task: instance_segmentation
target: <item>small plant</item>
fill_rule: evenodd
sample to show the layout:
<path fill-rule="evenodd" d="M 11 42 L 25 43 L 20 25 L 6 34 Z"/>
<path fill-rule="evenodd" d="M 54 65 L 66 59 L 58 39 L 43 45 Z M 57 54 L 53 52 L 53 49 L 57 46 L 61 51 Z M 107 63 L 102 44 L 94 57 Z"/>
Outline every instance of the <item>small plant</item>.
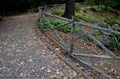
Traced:
<path fill-rule="evenodd" d="M 42 21 L 39 22 L 38 25 L 43 27 L 43 29 L 47 29 L 51 27 L 50 26 L 47 21 L 51 21 L 50 17 L 49 19 L 45 18 L 43 18 Z M 46 21 L 46 19 L 47 19 L 47 20 Z"/>
<path fill-rule="evenodd" d="M 110 48 L 114 50 L 120 51 L 120 37 L 115 35 L 113 35 L 110 39 L 111 41 Z"/>
<path fill-rule="evenodd" d="M 101 40 L 103 39 L 101 38 L 102 32 L 101 31 L 96 29 L 90 28 L 90 31 L 92 34 L 93 35 L 97 38 L 96 39 L 100 41 Z"/>
<path fill-rule="evenodd" d="M 90 20 L 88 16 L 79 14 L 80 13 L 75 13 L 75 16 L 77 20 L 81 19 L 87 22 L 91 21 Z M 56 10 L 51 13 L 57 15 L 62 15 L 64 12 L 64 10 Z"/>
<path fill-rule="evenodd" d="M 99 12 L 106 11 L 111 12 L 115 12 L 116 10 L 111 7 L 106 7 L 103 5 L 98 5 L 100 6 L 96 5 L 98 6 L 92 6 L 91 9 L 93 11 Z M 106 9 L 105 10 L 105 8 L 106 8 Z"/>
<path fill-rule="evenodd" d="M 115 17 L 114 16 L 110 16 L 106 18 L 105 21 L 109 24 L 111 25 L 117 23 L 117 21 Z"/>
<path fill-rule="evenodd" d="M 55 18 L 45 18 L 43 19 L 42 23 L 43 24 L 42 27 L 43 27 L 43 29 L 48 29 L 51 28 L 51 25 L 54 27 L 55 27 L 61 24 L 64 24 L 66 22 L 60 19 L 55 19 Z M 61 32 L 64 32 L 64 33 L 70 33 L 71 32 L 71 24 L 63 26 L 57 28 L 57 30 L 61 31 Z M 80 31 L 79 27 L 75 26 L 74 31 L 75 33 L 77 32 Z M 39 24 L 41 26 L 41 22 L 39 22 Z M 48 23 L 49 20 L 50 24 Z M 52 24 L 50 25 L 50 24 Z"/>
<path fill-rule="evenodd" d="M 85 16 L 87 15 L 82 15 L 78 13 L 75 14 L 76 18 L 77 19 L 79 19 L 77 20 L 81 19 L 87 22 L 91 21 L 90 20 L 89 17 Z"/>
<path fill-rule="evenodd" d="M 64 12 L 64 10 L 60 10 L 59 8 L 59 10 L 55 10 L 51 13 L 57 15 L 62 15 Z"/>
<path fill-rule="evenodd" d="M 112 35 L 110 39 L 111 40 L 111 44 L 110 45 L 114 51 L 115 50 L 120 51 L 120 36 L 118 35 Z M 113 26 L 112 29 L 116 31 L 119 31 L 120 33 L 120 26 Z"/>
<path fill-rule="evenodd" d="M 97 35 L 101 35 L 103 33 L 99 30 L 90 28 L 92 29 L 89 30 L 94 34 Z"/>
<path fill-rule="evenodd" d="M 45 29 L 51 28 L 51 25 L 52 25 L 52 27 L 55 27 L 61 24 L 66 23 L 63 20 L 60 19 L 55 19 L 55 18 L 45 18 L 42 20 L 42 23 L 43 25 L 42 26 Z M 64 33 L 67 33 L 71 31 L 71 28 L 70 25 L 65 25 L 65 26 L 62 26 L 57 28 L 60 31 L 64 32 Z M 39 22 L 39 25 L 41 25 L 41 22 Z M 48 23 L 49 20 L 50 24 Z M 52 24 L 50 25 L 50 24 Z"/>
<path fill-rule="evenodd" d="M 75 7 L 76 12 L 79 12 L 81 8 L 81 7 L 80 3 L 77 3 L 76 2 Z"/>
<path fill-rule="evenodd" d="M 62 20 L 60 19 L 50 18 L 46 18 L 49 19 L 50 23 L 54 26 L 57 26 L 63 23 L 66 23 Z"/>
<path fill-rule="evenodd" d="M 116 10 L 110 7 L 109 7 L 106 9 L 110 12 L 116 12 Z"/>
<path fill-rule="evenodd" d="M 77 12 L 75 14 L 76 20 L 80 21 L 79 20 L 81 19 L 87 22 L 96 21 L 98 20 L 93 16 L 89 15 L 83 15 Z M 58 9 L 60 10 L 55 10 L 51 13 L 56 15 L 60 15 L 64 14 L 64 10 Z M 100 21 L 104 21 L 104 18 L 99 18 Z M 77 5 L 81 5 L 79 4 L 77 3 Z"/>
<path fill-rule="evenodd" d="M 108 37 L 107 40 L 110 41 L 108 45 L 106 46 L 110 49 L 116 51 L 120 51 L 120 36 L 118 35 L 114 35 L 113 33 L 113 35 Z M 104 39 L 99 37 L 103 34 L 102 33 L 100 30 L 90 29 L 91 32 L 95 35 L 98 40 Z M 118 31 L 120 31 L 120 27 L 114 27 L 111 29 Z M 107 43 L 107 42 L 106 41 L 106 43 Z"/>
<path fill-rule="evenodd" d="M 93 11 L 100 12 L 104 10 L 104 6 L 92 6 L 91 9 Z"/>
<path fill-rule="evenodd" d="M 70 25 L 65 25 L 67 26 L 59 27 L 58 30 L 63 32 L 66 33 L 70 33 L 71 32 L 71 28 Z"/>

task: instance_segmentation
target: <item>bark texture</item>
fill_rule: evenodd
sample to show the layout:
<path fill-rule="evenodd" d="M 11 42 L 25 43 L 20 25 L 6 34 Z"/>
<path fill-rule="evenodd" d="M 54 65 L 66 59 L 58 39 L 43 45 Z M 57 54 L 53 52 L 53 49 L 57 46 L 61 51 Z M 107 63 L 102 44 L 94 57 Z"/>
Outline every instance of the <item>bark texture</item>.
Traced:
<path fill-rule="evenodd" d="M 65 11 L 63 15 L 64 17 L 69 18 L 70 18 L 75 15 L 75 0 L 65 0 Z"/>

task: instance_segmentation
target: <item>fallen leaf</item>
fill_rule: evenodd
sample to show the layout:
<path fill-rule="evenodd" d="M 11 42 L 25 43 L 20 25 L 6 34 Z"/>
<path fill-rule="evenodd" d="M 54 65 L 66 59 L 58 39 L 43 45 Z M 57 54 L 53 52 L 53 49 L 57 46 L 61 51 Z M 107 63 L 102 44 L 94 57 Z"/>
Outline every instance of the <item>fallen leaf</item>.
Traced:
<path fill-rule="evenodd" d="M 46 67 L 42 67 L 41 70 L 44 70 L 45 68 Z"/>
<path fill-rule="evenodd" d="M 52 71 L 48 68 L 47 71 L 48 73 Z"/>

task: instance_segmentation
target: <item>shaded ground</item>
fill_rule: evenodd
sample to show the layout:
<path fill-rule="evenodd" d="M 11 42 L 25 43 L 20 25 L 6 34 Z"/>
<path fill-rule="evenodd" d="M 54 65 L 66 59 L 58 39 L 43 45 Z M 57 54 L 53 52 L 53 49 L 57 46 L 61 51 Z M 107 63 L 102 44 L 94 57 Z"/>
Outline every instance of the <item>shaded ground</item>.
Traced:
<path fill-rule="evenodd" d="M 85 66 L 82 67 L 81 65 L 83 65 L 83 63 L 82 64 L 80 63 L 80 65 L 78 63 L 73 63 L 75 66 L 79 67 L 79 69 L 86 72 L 86 74 L 88 74 L 93 77 L 93 78 L 98 79 L 99 76 L 99 79 L 107 79 L 108 76 L 111 79 L 112 76 L 113 79 L 120 79 L 120 61 L 118 59 L 112 59 L 112 58 L 109 59 L 109 58 L 106 57 L 109 56 L 109 54 L 107 54 L 107 52 L 105 52 L 101 49 L 94 43 L 91 40 L 86 37 L 86 34 L 84 33 L 84 31 L 82 31 L 82 29 L 80 30 L 80 33 L 76 34 L 76 36 L 74 36 L 74 50 L 73 51 L 74 54 L 73 55 L 75 55 L 76 54 L 76 56 L 73 57 L 78 59 L 79 61 L 82 60 L 89 65 L 89 68 L 85 68 Z M 70 42 L 72 41 L 70 39 L 71 39 L 71 35 L 69 33 L 66 34 L 66 33 L 63 33 L 64 30 L 62 30 L 62 32 L 58 31 L 58 27 L 56 31 L 55 29 L 50 30 L 48 29 L 46 30 L 46 27 L 44 28 L 46 31 L 44 31 L 44 34 L 45 36 L 43 36 L 42 38 L 47 41 L 51 46 L 54 47 L 55 50 L 59 51 L 61 55 L 66 55 L 69 51 L 68 52 L 66 50 L 69 50 L 68 48 L 70 48 Z M 62 24 L 62 20 L 59 19 L 58 18 L 57 19 L 52 17 L 52 18 L 48 16 L 47 17 L 43 17 L 43 20 L 45 20 L 44 22 L 42 21 L 43 23 L 42 24 L 44 24 L 44 26 L 47 26 L 48 25 L 47 29 L 49 27 L 50 28 L 49 26 L 51 22 L 51 28 L 52 28 L 52 25 L 57 27 L 57 23 L 60 25 Z M 57 7 L 55 6 L 55 7 L 46 7 L 45 12 L 49 14 L 49 13 L 52 13 L 52 11 L 54 11 L 54 10 L 58 10 L 58 12 L 56 11 L 56 14 L 59 15 L 59 13 L 62 14 L 60 10 L 58 10 L 59 8 L 63 8 L 63 7 L 61 7 L 61 5 L 59 5 Z M 102 58 L 102 57 L 100 58 L 100 57 L 90 57 L 91 54 L 94 54 L 95 55 L 96 54 L 96 55 L 102 55 L 103 57 L 106 56 L 105 60 L 104 58 Z M 86 27 L 82 26 L 84 30 L 85 29 L 86 31 L 91 31 L 92 30 Z M 64 29 L 70 30 L 67 28 L 65 27 L 67 25 L 63 26 Z M 58 20 L 60 20 L 60 22 L 54 21 L 53 21 L 58 19 Z M 91 23 L 87 23 L 85 22 L 85 24 L 91 24 Z M 101 73 L 101 70 L 103 72 L 102 75 L 100 74 Z M 95 68 L 99 69 L 97 70 L 97 72 L 95 71 L 96 69 Z M 97 36 L 96 35 L 94 35 L 94 33 L 93 34 L 94 36 L 96 36 L 97 39 Z M 82 56 L 85 55 L 85 54 L 89 56 Z M 106 78 L 105 77 L 103 77 L 103 75 L 106 76 Z M 49 18 L 51 18 L 50 21 Z M 92 67 L 95 67 L 94 69 Z M 100 73 L 97 73 L 97 72 L 100 72 Z M 46 18 L 48 18 L 47 20 Z M 95 33 L 97 33 L 96 31 Z M 41 34 L 41 36 L 43 35 Z M 107 41 L 105 43 L 107 43 Z M 68 46 L 66 47 L 66 45 Z M 65 49 L 64 51 L 63 49 Z M 81 54 L 80 56 L 79 54 Z M 92 68 L 91 70 L 90 68 Z M 100 71 L 98 71 L 98 70 L 100 70 Z M 60 9 L 63 10 L 63 9 Z M 63 21 L 65 21 L 63 20 Z M 100 35 L 98 34 L 98 35 Z M 104 38 L 102 37 L 102 38 Z M 51 40 L 53 40 L 51 41 Z M 61 49 L 61 48 L 63 48 Z M 91 67 L 91 66 L 93 66 Z M 105 75 L 105 74 L 107 74 Z M 60 11 L 60 12 L 59 11 Z M 57 13 L 58 13 L 58 14 Z M 45 19 L 46 19 L 46 20 Z M 53 19 L 53 20 L 52 19 Z M 52 21 L 51 21 L 52 20 Z M 84 23 L 84 22 L 83 22 Z M 55 23 L 56 23 L 56 24 Z M 61 24 L 60 23 L 61 23 Z M 93 25 L 93 24 L 92 24 Z M 77 25 L 76 25 L 77 26 Z M 65 27 L 65 28 L 64 27 Z M 95 30 L 94 30 L 95 31 Z M 54 41 L 54 42 L 53 42 Z M 89 54 L 90 54 L 90 55 Z M 66 57 L 67 58 L 67 57 Z M 107 75 L 107 76 L 106 76 Z"/>
<path fill-rule="evenodd" d="M 33 14 L 29 14 L 23 15 L 6 17 L 3 22 L 0 22 L 0 79 L 85 79 L 79 75 L 78 75 L 70 68 L 63 62 L 55 56 L 52 52 L 48 50 L 44 44 L 39 40 L 38 39 L 35 35 L 33 28 L 35 26 L 38 16 L 38 14 L 34 13 Z"/>

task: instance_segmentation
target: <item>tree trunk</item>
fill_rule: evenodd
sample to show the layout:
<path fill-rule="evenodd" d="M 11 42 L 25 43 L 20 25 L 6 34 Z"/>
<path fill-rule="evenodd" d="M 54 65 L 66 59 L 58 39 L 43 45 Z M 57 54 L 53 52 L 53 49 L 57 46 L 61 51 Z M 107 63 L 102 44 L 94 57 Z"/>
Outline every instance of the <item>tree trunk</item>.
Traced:
<path fill-rule="evenodd" d="M 73 16 L 75 16 L 75 0 L 65 0 L 65 11 L 63 15 L 63 17 L 70 18 Z"/>

